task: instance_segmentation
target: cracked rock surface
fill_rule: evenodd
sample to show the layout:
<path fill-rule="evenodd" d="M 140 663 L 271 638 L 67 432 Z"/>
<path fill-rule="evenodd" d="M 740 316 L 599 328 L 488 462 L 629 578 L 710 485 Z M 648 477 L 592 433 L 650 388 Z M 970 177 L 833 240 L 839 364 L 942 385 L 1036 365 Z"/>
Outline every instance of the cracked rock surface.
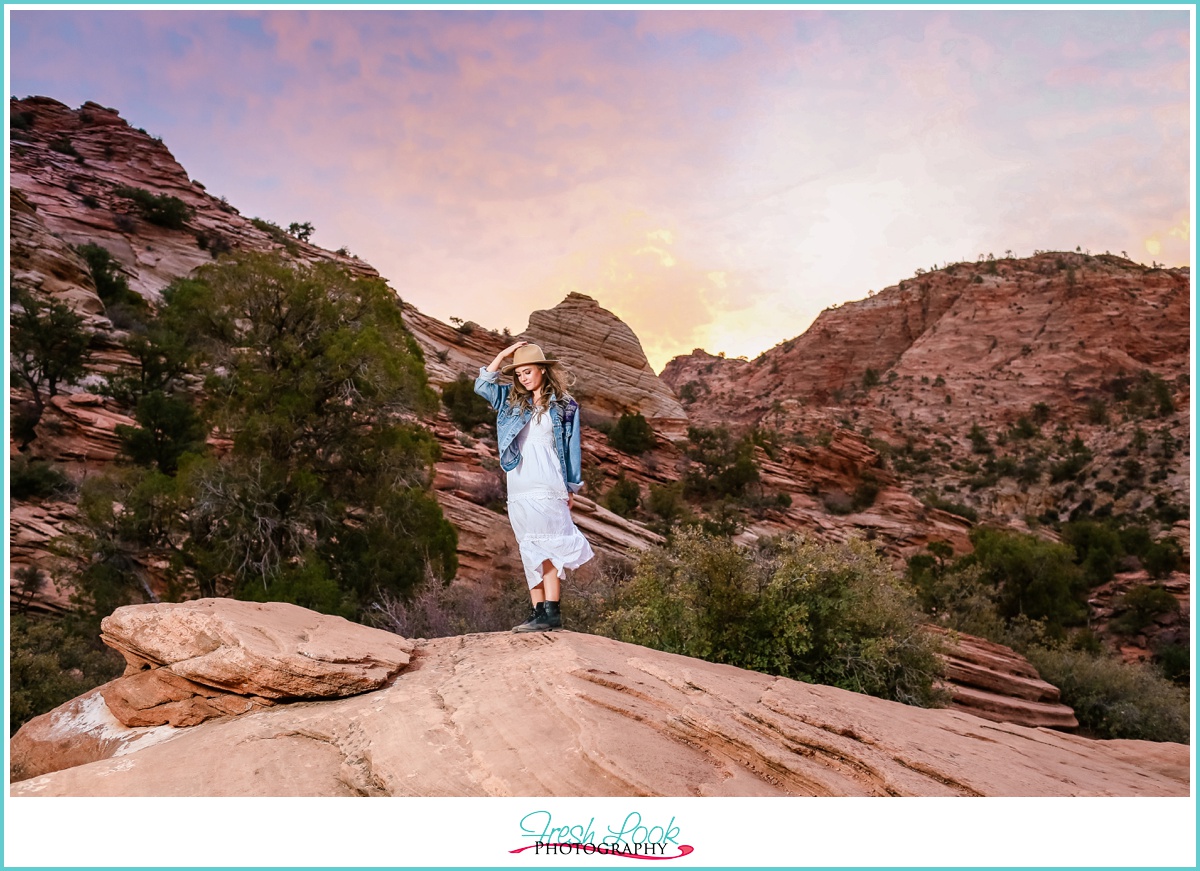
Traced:
<path fill-rule="evenodd" d="M 120 607 L 102 621 L 102 640 L 126 657 L 128 675 L 160 666 L 189 681 L 243 695 L 277 699 L 338 697 L 375 689 L 409 663 L 413 642 L 393 634 L 282 602 L 256 603 L 219 597 L 185 602 Z"/>
<path fill-rule="evenodd" d="M 962 711 L 920 709 L 828 687 L 817 686 L 669 654 L 594 636 L 566 631 L 542 634 L 480 634 L 417 642 L 410 665 L 385 687 L 339 700 L 294 702 L 208 722 L 129 747 L 117 755 L 13 783 L 12 796 L 183 796 L 386 795 L 399 796 L 737 796 L 930 795 L 953 796 L 1188 795 L 1189 755 L 1185 745 L 1131 741 L 1099 741 L 1043 729 L 991 722 Z"/>
<path fill-rule="evenodd" d="M 25 724 L 10 741 L 12 779 L 18 780 L 124 753 L 145 744 L 146 729 L 194 726 L 209 720 L 236 716 L 297 700 L 340 698 L 379 689 L 409 664 L 414 643 L 397 635 L 285 603 L 257 603 L 226 599 L 204 599 L 182 603 L 164 603 L 122 607 L 102 621 L 102 640 L 126 657 L 125 674 Z M 159 738 L 173 737 L 170 730 Z"/>

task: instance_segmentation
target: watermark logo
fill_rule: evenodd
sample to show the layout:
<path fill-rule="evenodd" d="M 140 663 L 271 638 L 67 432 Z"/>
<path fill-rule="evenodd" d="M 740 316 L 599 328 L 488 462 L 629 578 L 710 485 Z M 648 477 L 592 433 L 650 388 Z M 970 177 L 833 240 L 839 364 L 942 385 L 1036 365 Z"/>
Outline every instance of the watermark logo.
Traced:
<path fill-rule="evenodd" d="M 679 859 L 694 852 L 693 846 L 679 843 L 680 829 L 673 816 L 662 825 L 644 822 L 641 813 L 629 812 L 618 826 L 606 826 L 598 842 L 595 816 L 585 824 L 558 824 L 549 811 L 539 810 L 525 815 L 520 822 L 521 837 L 535 842 L 509 851 L 515 855 L 529 851 L 536 856 L 593 855 L 616 856 L 634 859 L 653 860 Z"/>

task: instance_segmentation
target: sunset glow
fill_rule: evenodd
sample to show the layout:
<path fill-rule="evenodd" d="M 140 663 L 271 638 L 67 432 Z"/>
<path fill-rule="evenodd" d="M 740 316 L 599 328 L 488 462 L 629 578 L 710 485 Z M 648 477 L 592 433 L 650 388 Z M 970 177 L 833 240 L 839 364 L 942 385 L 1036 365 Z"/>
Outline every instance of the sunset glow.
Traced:
<path fill-rule="evenodd" d="M 344 246 L 378 268 L 400 295 L 428 314 L 522 331 L 532 310 L 552 307 L 572 290 L 588 294 L 631 324 L 655 368 L 694 348 L 752 357 L 802 332 L 820 311 L 947 262 L 1055 249 L 1127 252 L 1135 260 L 1191 265 L 1189 12 L 1166 10 L 531 10 L 130 10 L 10 9 L 10 95 L 48 95 L 74 108 L 89 100 L 117 108 L 129 123 L 161 137 L 189 173 L 250 217 L 314 223 L 313 241 L 332 250 Z"/>

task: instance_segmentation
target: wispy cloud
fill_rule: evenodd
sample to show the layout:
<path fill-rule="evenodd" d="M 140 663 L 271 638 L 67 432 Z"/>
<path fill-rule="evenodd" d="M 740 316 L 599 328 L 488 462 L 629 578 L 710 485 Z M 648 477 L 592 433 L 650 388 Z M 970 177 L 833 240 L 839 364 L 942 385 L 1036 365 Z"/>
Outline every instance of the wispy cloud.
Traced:
<path fill-rule="evenodd" d="M 128 11 L 20 9 L 12 11 L 11 81 L 15 94 L 45 93 L 75 106 L 89 99 L 119 108 L 131 122 L 161 135 L 191 173 L 246 211 L 279 221 L 311 220 L 321 245 L 345 245 L 377 266 L 402 295 L 430 314 L 522 329 L 529 310 L 553 306 L 568 289 L 589 293 L 630 322 L 656 365 L 695 346 L 751 355 L 802 331 L 821 309 L 949 259 L 1079 245 L 1177 264 L 1190 262 L 1188 14 L 1169 11 L 507 11 Z"/>

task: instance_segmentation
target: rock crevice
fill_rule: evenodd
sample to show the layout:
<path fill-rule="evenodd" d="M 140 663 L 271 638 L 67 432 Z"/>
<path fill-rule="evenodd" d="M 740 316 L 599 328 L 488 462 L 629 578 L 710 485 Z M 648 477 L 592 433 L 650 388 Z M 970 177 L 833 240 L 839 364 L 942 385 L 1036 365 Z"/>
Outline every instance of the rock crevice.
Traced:
<path fill-rule="evenodd" d="M 395 660 L 419 653 L 419 665 L 352 696 L 323 699 L 316 683 L 307 699 L 209 718 L 187 728 L 124 726 L 114 717 L 103 692 L 95 692 L 26 725 L 13 739 L 13 795 L 590 795 L 1188 795 L 1189 748 L 1132 741 L 1096 741 L 1039 729 L 997 724 L 954 709 L 920 709 L 823 686 L 816 686 L 567 631 L 527 636 L 497 633 L 412 642 L 352 624 L 326 624 L 323 634 L 310 630 L 315 615 L 282 610 L 257 612 L 256 623 L 273 638 L 296 641 L 272 645 L 270 657 L 289 658 L 305 633 L 344 653 L 369 639 Z M 234 638 L 252 648 L 263 635 L 236 624 L 245 603 L 231 602 L 221 632 L 192 615 L 171 625 L 197 630 L 197 638 L 141 644 L 138 650 L 180 651 Z M 258 675 L 276 673 L 245 658 L 229 660 L 248 671 L 239 685 L 257 685 Z M 171 620 L 161 606 L 141 606 L 145 619 Z M 54 754 L 70 766 L 56 771 L 45 759 Z M 211 600 L 199 605 L 218 616 L 224 606 Z M 139 680 L 164 669 L 140 670 L 130 676 Z M 121 626 L 137 624 L 124 613 Z"/>

